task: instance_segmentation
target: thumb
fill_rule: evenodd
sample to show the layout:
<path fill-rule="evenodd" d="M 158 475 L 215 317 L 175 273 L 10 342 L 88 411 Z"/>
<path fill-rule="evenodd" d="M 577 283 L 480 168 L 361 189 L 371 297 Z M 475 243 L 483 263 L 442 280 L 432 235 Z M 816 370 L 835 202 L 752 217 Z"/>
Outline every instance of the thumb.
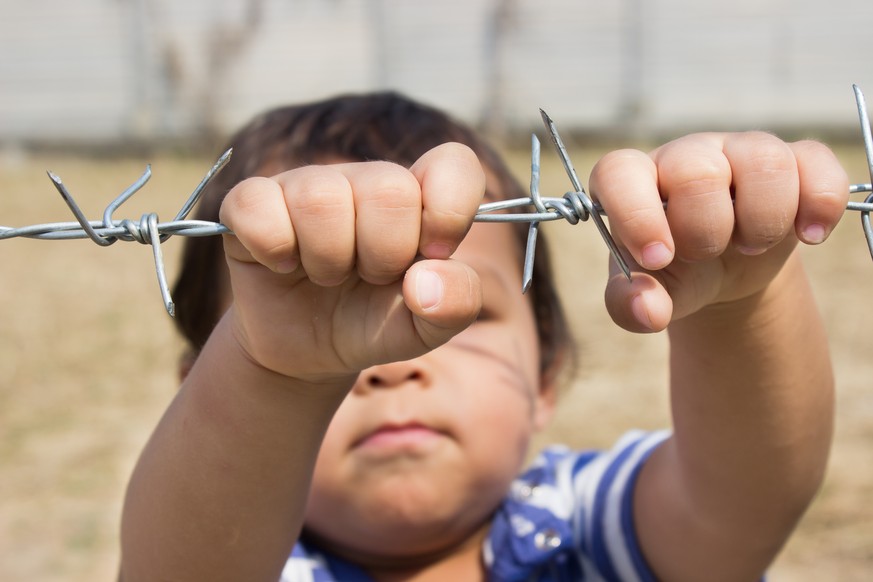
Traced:
<path fill-rule="evenodd" d="M 413 315 L 413 323 L 422 341 L 428 348 L 433 349 L 443 344 L 474 322 L 478 315 L 482 305 L 482 294 L 480 280 L 477 273 L 466 264 L 453 260 L 434 260 L 421 260 L 412 265 L 407 272 L 403 282 L 403 295 L 405 303 Z"/>
<path fill-rule="evenodd" d="M 636 271 L 632 272 L 630 282 L 611 262 L 610 269 L 611 273 L 605 291 L 605 303 L 608 312 L 615 323 L 626 330 L 637 333 L 661 332 L 670 323 L 673 312 L 673 302 L 669 294 L 657 279 L 645 272 Z"/>

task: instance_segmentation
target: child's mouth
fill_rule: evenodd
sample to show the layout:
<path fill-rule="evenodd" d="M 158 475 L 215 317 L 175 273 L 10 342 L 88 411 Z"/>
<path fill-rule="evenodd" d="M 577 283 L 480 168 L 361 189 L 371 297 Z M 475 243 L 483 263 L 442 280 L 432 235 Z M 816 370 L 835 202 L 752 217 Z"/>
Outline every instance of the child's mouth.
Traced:
<path fill-rule="evenodd" d="M 442 432 L 419 423 L 406 423 L 402 424 L 387 424 L 380 426 L 375 430 L 366 435 L 355 444 L 355 448 L 374 453 L 389 453 L 422 451 L 431 447 L 445 436 Z"/>

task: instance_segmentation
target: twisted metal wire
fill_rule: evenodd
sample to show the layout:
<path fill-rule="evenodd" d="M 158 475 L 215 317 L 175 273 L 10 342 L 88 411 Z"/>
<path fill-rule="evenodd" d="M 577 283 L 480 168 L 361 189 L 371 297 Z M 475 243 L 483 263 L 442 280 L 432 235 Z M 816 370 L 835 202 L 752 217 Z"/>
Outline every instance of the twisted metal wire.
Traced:
<path fill-rule="evenodd" d="M 172 221 L 160 223 L 156 213 L 145 213 L 137 223 L 129 219 L 116 220 L 111 217 L 119 207 L 146 184 L 151 176 L 151 166 L 147 167 L 141 177 L 106 206 L 102 221 L 89 221 L 60 178 L 51 172 L 47 172 L 50 179 L 76 218 L 76 222 L 64 222 L 41 224 L 18 228 L 0 226 L 0 240 L 18 237 L 53 240 L 67 240 L 88 238 L 100 246 L 108 246 L 120 240 L 145 244 L 152 246 L 158 282 L 165 307 L 171 317 L 175 317 L 175 306 L 172 300 L 164 266 L 161 244 L 173 235 L 193 237 L 231 233 L 227 227 L 219 223 L 185 219 L 196 204 L 209 181 L 226 165 L 232 155 L 229 149 L 219 158 L 190 195 Z"/>
<path fill-rule="evenodd" d="M 201 196 L 206 185 L 229 161 L 232 151 L 228 149 L 213 165 L 190 195 L 172 221 L 160 222 L 156 213 L 145 213 L 138 222 L 129 219 L 113 220 L 113 215 L 121 205 L 146 184 L 151 176 L 151 166 L 147 167 L 140 178 L 108 204 L 100 221 L 89 221 L 59 177 L 48 171 L 48 176 L 76 218 L 76 222 L 56 222 L 16 228 L 0 226 L 0 241 L 17 237 L 52 240 L 90 239 L 100 246 L 108 246 L 120 240 L 152 246 L 159 287 L 166 310 L 173 318 L 175 311 L 168 284 L 160 245 L 172 236 L 195 237 L 234 234 L 223 224 L 186 218 Z M 526 292 L 531 286 L 537 236 L 540 223 L 561 219 L 574 224 L 592 219 L 613 258 L 626 277 L 630 279 L 630 270 L 602 217 L 607 215 L 602 207 L 591 199 L 584 190 L 553 121 L 544 111 L 540 110 L 543 121 L 561 160 L 573 188 L 561 197 L 543 197 L 539 191 L 540 167 L 540 142 L 534 133 L 531 143 L 531 177 L 529 197 L 487 203 L 480 206 L 473 221 L 529 223 L 523 271 L 522 292 Z M 873 210 L 873 136 L 863 94 L 857 85 L 853 85 L 861 126 L 871 183 L 850 185 L 849 194 L 869 193 L 863 202 L 849 201 L 845 209 L 859 212 L 869 251 L 873 258 L 873 226 L 870 215 Z M 515 208 L 530 208 L 524 212 L 504 212 Z"/>

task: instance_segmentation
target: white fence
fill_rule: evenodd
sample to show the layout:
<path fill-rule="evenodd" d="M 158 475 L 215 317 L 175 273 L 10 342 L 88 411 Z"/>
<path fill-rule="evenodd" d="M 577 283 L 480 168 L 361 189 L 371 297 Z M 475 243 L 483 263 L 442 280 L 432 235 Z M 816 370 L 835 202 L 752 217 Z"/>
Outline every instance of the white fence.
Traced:
<path fill-rule="evenodd" d="M 727 3 L 686 0 L 442 0 L 433 3 L 404 0 L 103 0 L 0 0 L 0 142 L 61 141 L 113 143 L 123 140 L 182 139 L 227 132 L 265 107 L 342 92 L 392 88 L 445 108 L 464 119 L 499 129 L 527 129 L 538 124 L 537 107 L 544 107 L 565 129 L 632 132 L 639 135 L 723 127 L 807 128 L 855 131 L 856 122 L 850 85 L 856 83 L 873 91 L 873 64 L 869 63 L 873 5 L 869 0 L 836 0 L 800 3 L 787 0 L 733 0 Z"/>

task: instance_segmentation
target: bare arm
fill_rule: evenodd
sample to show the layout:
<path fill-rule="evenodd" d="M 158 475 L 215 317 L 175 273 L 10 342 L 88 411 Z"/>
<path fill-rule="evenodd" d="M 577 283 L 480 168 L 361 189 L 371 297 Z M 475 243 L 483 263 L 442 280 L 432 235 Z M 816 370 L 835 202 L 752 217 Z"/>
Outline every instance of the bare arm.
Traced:
<path fill-rule="evenodd" d="M 316 389 L 264 369 L 243 354 L 224 331 L 226 320 L 212 337 L 144 450 L 129 484 L 122 523 L 123 573 L 125 581 L 165 579 L 276 580 L 300 530 L 311 473 L 323 433 L 354 378 Z"/>
<path fill-rule="evenodd" d="M 729 307 L 717 306 L 670 324 L 674 435 L 652 458 L 641 474 L 636 507 L 640 536 L 650 563 L 664 580 L 757 580 L 784 544 L 822 481 L 831 438 L 833 407 L 833 382 L 826 336 L 796 254 L 767 291 Z"/>
<path fill-rule="evenodd" d="M 708 134 L 683 138 L 648 155 L 625 151 L 606 159 L 592 177 L 614 229 L 636 263 L 643 266 L 630 284 L 614 274 L 607 288 L 607 305 L 616 322 L 633 331 L 669 330 L 671 350 L 671 397 L 675 434 L 654 453 L 642 470 L 635 495 L 636 527 L 645 556 L 662 580 L 758 580 L 786 540 L 821 483 L 830 444 L 833 408 L 833 380 L 826 336 L 796 250 L 797 241 L 821 243 L 841 216 L 847 191 L 846 175 L 826 147 L 808 142 L 789 145 L 763 133 L 730 135 Z M 661 206 L 662 197 L 668 200 L 666 213 Z"/>

